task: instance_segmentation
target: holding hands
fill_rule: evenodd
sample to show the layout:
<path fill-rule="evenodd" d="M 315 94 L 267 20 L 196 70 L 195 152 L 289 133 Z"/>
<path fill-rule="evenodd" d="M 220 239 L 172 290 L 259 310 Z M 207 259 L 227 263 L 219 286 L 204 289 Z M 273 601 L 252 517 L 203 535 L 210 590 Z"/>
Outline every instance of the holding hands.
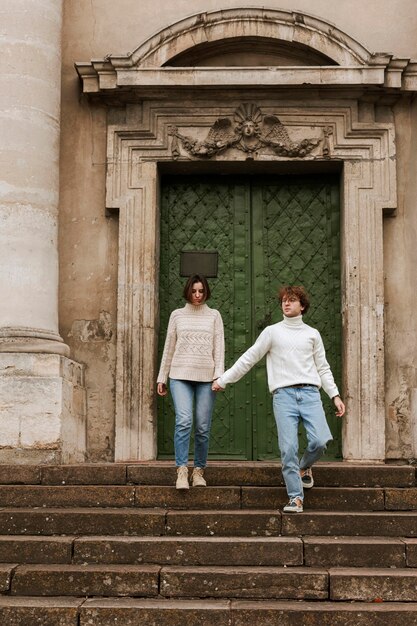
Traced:
<path fill-rule="evenodd" d="M 164 383 L 157 383 L 157 393 L 158 395 L 163 397 L 167 395 L 168 393 L 167 385 Z M 214 380 L 212 384 L 212 391 L 218 392 L 220 391 L 224 391 L 224 388 L 220 386 L 217 382 L 217 380 Z"/>
<path fill-rule="evenodd" d="M 224 391 L 224 388 L 219 385 L 216 378 L 216 380 L 213 381 L 212 386 L 212 391 L 218 392 L 220 391 Z"/>

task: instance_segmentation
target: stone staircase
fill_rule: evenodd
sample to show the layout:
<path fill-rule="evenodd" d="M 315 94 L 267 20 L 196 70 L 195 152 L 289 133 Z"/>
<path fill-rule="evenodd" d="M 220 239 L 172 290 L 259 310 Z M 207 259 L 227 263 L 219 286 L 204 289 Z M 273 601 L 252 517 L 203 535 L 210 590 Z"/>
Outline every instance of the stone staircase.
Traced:
<path fill-rule="evenodd" d="M 5 626 L 213 626 L 398 626 L 417 625 L 417 492 L 415 468 L 409 465 L 364 465 L 321 463 L 314 468 L 315 487 L 306 494 L 304 514 L 281 514 L 286 499 L 278 463 L 242 463 L 212 462 L 206 472 L 210 487 L 177 492 L 173 486 L 176 471 L 169 462 L 148 463 L 64 466 L 0 466 L 0 622 Z"/>

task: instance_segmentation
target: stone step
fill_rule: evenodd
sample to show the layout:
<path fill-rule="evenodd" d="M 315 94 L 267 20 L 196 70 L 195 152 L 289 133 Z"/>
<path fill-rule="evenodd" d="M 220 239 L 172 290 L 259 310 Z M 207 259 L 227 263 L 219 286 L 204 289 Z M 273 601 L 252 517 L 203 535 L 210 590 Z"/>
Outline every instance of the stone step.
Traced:
<path fill-rule="evenodd" d="M 0 484 L 85 485 L 125 485 L 129 483 L 147 485 L 173 485 L 175 481 L 175 468 L 172 461 L 153 461 L 132 464 L 118 463 L 46 466 L 0 465 Z M 381 464 L 358 464 L 347 462 L 337 462 L 329 463 L 323 462 L 315 465 L 314 470 L 315 482 L 317 486 L 340 487 L 417 487 L 415 466 L 409 465 Z M 205 473 L 211 486 L 234 486 L 238 485 L 267 486 L 282 486 L 281 465 L 276 462 L 232 462 L 210 461 Z"/>
<path fill-rule="evenodd" d="M 406 540 L 382 537 L 304 537 L 302 540 L 304 548 L 304 565 L 314 567 L 383 567 L 387 566 L 394 567 L 400 567 L 412 566 L 413 558 L 408 562 Z"/>
<path fill-rule="evenodd" d="M 304 504 L 306 509 L 336 511 L 334 510 L 351 511 L 382 511 L 385 507 L 384 488 L 373 488 L 315 487 L 310 490 L 305 490 Z M 285 488 L 273 487 L 242 487 L 242 508 L 273 509 L 281 509 L 288 501 Z"/>
<path fill-rule="evenodd" d="M 159 509 L 148 509 L 144 510 L 131 508 L 124 509 L 98 508 L 72 508 L 68 509 L 52 508 L 5 508 L 0 510 L 0 535 L 43 535 L 47 536 L 56 535 L 118 535 L 123 534 L 127 535 L 152 536 L 165 535 L 166 511 Z"/>
<path fill-rule="evenodd" d="M 234 598 L 271 598 L 309 600 L 322 600 L 328 598 L 329 588 L 328 571 L 319 568 L 283 567 L 198 567 L 163 567 L 160 574 L 160 594 L 167 597 Z"/>
<path fill-rule="evenodd" d="M 45 486 L 33 485 L 29 486 L 23 485 L 0 485 L 0 507 L 107 507 L 133 507 L 135 503 L 135 488 L 130 486 L 115 486 L 111 485 L 103 486 Z"/>
<path fill-rule="evenodd" d="M 127 482 L 127 468 L 126 464 L 109 463 L 107 464 L 87 464 L 65 465 L 43 465 L 39 466 L 29 465 L 12 465 L 0 464 L 0 484 L 27 484 L 62 485 L 66 484 L 103 485 L 125 485 Z"/>
<path fill-rule="evenodd" d="M 239 537 L 270 536 L 277 536 L 281 534 L 281 513 L 277 511 L 244 510 L 236 511 L 212 511 L 167 511 L 167 519 L 166 534 L 170 536 L 235 536 Z"/>
<path fill-rule="evenodd" d="M 118 598 L 97 598 L 91 599 L 64 597 L 24 597 L 0 596 L 0 616 L 2 623 L 8 626 L 34 626 L 38 624 L 44 626 L 135 626 L 141 624 L 156 626 L 229 626 L 245 626 L 249 623 L 256 626 L 324 626 L 417 626 L 417 603 L 367 603 L 280 601 L 220 600 L 185 600 Z"/>
<path fill-rule="evenodd" d="M 335 463 L 317 463 L 314 467 L 314 478 L 316 486 L 339 487 L 411 487 L 416 486 L 416 466 L 408 465 L 372 464 Z M 280 462 L 221 462 L 211 461 L 206 469 L 205 474 L 209 485 L 224 485 L 279 486 L 283 485 Z M 175 481 L 175 470 L 171 462 L 156 461 L 127 466 L 127 481 L 135 484 L 150 485 L 173 485 Z"/>
<path fill-rule="evenodd" d="M 315 568 L 287 567 L 225 567 L 213 566 L 177 567 L 173 566 L 161 567 L 154 565 L 43 565 L 23 565 L 15 567 L 9 589 L 11 595 L 40 596 L 64 595 L 152 597 L 161 596 L 169 598 L 270 598 L 314 600 L 328 599 L 329 594 L 329 576 L 327 570 Z"/>
<path fill-rule="evenodd" d="M 162 535 L 211 536 L 276 536 L 280 534 L 281 526 L 281 514 L 276 511 L 241 510 L 237 511 L 166 511 L 162 509 L 114 509 L 92 508 L 50 509 L 8 508 L 0 510 L 0 534 L 7 535 L 121 535 L 158 536 Z"/>
<path fill-rule="evenodd" d="M 370 602 L 417 602 L 417 570 L 413 568 L 331 568 L 298 567 L 198 566 L 118 565 L 43 565 L 2 565 L 1 578 L 1 593 L 9 592 L 12 596 L 112 596 L 186 598 L 264 599 L 353 601 Z M 3 580 L 6 566 L 8 568 L 6 585 Z"/>
<path fill-rule="evenodd" d="M 82 598 L 52 597 L 51 598 L 39 597 L 22 597 L 0 596 L 0 619 L 2 624 L 10 626 L 79 626 L 79 616 L 80 608 L 86 600 Z"/>
<path fill-rule="evenodd" d="M 334 568 L 327 570 L 322 568 L 278 567 L 191 567 L 163 567 L 160 574 L 160 592 L 163 596 L 174 597 L 263 598 L 305 600 L 319 600 L 381 602 L 393 601 L 404 602 L 417 602 L 417 570 L 409 568 L 394 569 L 390 568 Z"/>
<path fill-rule="evenodd" d="M 161 599 L 155 600 L 131 598 L 105 598 L 93 599 L 62 597 L 26 597 L 0 596 L 0 616 L 2 623 L 8 626 L 85 626 L 135 626 L 140 624 L 152 626 L 208 626 L 230 626 L 231 602 L 220 600 L 174 600 Z"/>
<path fill-rule="evenodd" d="M 306 536 L 310 535 L 329 536 L 367 536 L 408 537 L 412 538 L 417 536 L 417 512 L 373 512 L 311 511 L 305 510 L 303 514 L 283 514 L 275 510 L 175 510 L 123 508 L 116 509 L 106 508 L 72 508 L 68 509 L 52 508 L 31 509 L 27 508 L 0 508 L 0 535 L 109 535 L 168 536 L 233 536 L 237 537 L 274 536 Z"/>
<path fill-rule="evenodd" d="M 284 513 L 280 515 L 279 511 L 247 510 L 238 511 L 167 511 L 167 535 L 212 536 L 274 536 L 278 535 L 289 536 L 306 536 L 310 535 L 333 536 L 348 535 L 363 536 L 417 537 L 417 512 L 372 512 L 312 511 L 306 510 L 301 514 Z"/>
<path fill-rule="evenodd" d="M 143 565 L 139 566 L 127 565 L 45 565 L 23 565 L 15 568 L 9 592 L 13 595 L 42 596 L 126 596 L 157 597 L 159 590 L 160 567 L 155 565 Z"/>
<path fill-rule="evenodd" d="M 5 563 L 56 563 L 71 563 L 73 554 L 74 536 L 48 538 L 36 536 L 13 536 L 0 536 L 0 562 Z"/>
<path fill-rule="evenodd" d="M 417 510 L 417 488 L 406 488 L 400 489 L 385 489 L 385 508 L 388 510 Z"/>
<path fill-rule="evenodd" d="M 222 600 L 171 600 L 165 599 L 153 600 L 126 598 L 104 598 L 102 599 L 86 599 L 80 610 L 80 626 L 96 626 L 151 626 L 231 626 L 231 602 Z"/>
<path fill-rule="evenodd" d="M 183 509 L 187 508 L 200 509 L 208 508 L 217 509 L 239 509 L 242 505 L 241 487 L 220 487 L 194 488 L 187 491 L 177 491 L 175 487 L 107 486 L 76 486 L 0 485 L 0 507 L 104 507 L 139 507 L 146 508 L 165 507 Z"/>
<path fill-rule="evenodd" d="M 338 512 L 312 511 L 304 510 L 303 514 L 282 514 L 282 523 L 281 534 L 285 536 L 305 536 L 309 535 L 334 536 L 346 535 L 351 536 L 416 537 L 417 533 L 417 512 Z"/>
<path fill-rule="evenodd" d="M 138 486 L 136 490 L 136 505 L 146 507 L 162 507 L 174 509 L 192 509 L 207 508 L 230 509 L 244 508 L 259 509 L 281 509 L 289 501 L 284 487 L 208 487 L 204 489 L 193 489 L 183 492 L 169 486 Z M 383 488 L 322 488 L 318 487 L 305 493 L 305 506 L 313 509 L 334 510 L 384 510 L 385 497 Z M 406 509 L 403 502 L 402 510 Z"/>
<path fill-rule="evenodd" d="M 290 566 L 303 565 L 303 543 L 301 539 L 278 537 L 253 538 L 219 537 L 214 538 L 188 537 L 184 538 L 166 537 L 87 537 L 74 539 L 73 559 L 74 563 L 97 563 L 124 564 L 155 563 L 163 565 L 222 565 L 237 566 L 241 565 L 254 566 Z M 402 543 L 403 553 L 406 547 Z M 405 559 L 400 563 L 404 565 Z"/>
<path fill-rule="evenodd" d="M 288 501 L 285 489 L 281 487 L 248 487 L 230 486 L 199 488 L 192 488 L 187 491 L 178 491 L 172 486 L 92 486 L 78 485 L 74 486 L 0 485 L 0 507 L 48 507 L 52 508 L 65 507 L 126 507 L 188 509 L 281 509 Z M 417 488 L 388 489 L 376 488 L 315 487 L 305 493 L 305 507 L 317 510 L 375 511 L 390 510 L 417 510 Z"/>
<path fill-rule="evenodd" d="M 392 567 L 417 567 L 417 539 L 378 537 L 321 537 L 309 536 L 301 538 L 295 537 L 144 537 L 121 536 L 48 537 L 18 536 L 0 536 L 0 563 L 7 564 L 130 564 L 189 565 L 271 566 L 344 567 L 383 567 L 388 564 Z"/>
<path fill-rule="evenodd" d="M 109 596 L 191 598 L 226 598 L 316 600 L 378 602 L 417 602 L 417 570 L 413 568 L 338 568 L 274 567 L 270 566 L 258 567 L 237 566 L 233 567 L 203 566 L 186 567 L 147 565 L 42 565 L 9 565 L 8 586 L 2 586 L 2 593 L 8 592 L 14 596 Z"/>
<path fill-rule="evenodd" d="M 246 626 L 250 624 L 254 626 L 371 626 L 417 626 L 417 603 L 377 603 L 311 602 L 259 601 L 236 601 L 231 603 L 231 611 L 233 618 L 233 626 Z M 110 626 L 117 622 L 100 622 L 100 626 Z M 122 621 L 118 626 L 125 626 Z"/>
<path fill-rule="evenodd" d="M 352 568 L 336 568 L 329 571 L 330 579 L 330 599 L 340 601 L 390 602 L 395 601 L 417 602 L 417 569 L 407 568 L 364 568 L 360 569 Z"/>

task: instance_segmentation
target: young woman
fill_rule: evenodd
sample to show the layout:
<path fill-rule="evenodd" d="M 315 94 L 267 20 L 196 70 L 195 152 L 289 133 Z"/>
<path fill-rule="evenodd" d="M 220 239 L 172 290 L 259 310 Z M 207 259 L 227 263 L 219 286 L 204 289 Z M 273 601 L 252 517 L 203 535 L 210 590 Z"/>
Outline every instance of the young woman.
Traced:
<path fill-rule="evenodd" d="M 211 390 L 212 382 L 224 372 L 224 335 L 222 318 L 218 311 L 207 306 L 206 302 L 210 297 L 210 289 L 205 276 L 197 274 L 190 276 L 182 293 L 187 303 L 183 308 L 174 310 L 171 314 L 161 363 L 157 381 L 157 393 L 161 396 L 167 395 L 167 377 L 175 408 L 175 425 L 174 442 L 177 471 L 176 489 L 189 489 L 188 464 L 189 444 L 193 421 L 193 405 L 195 405 L 195 438 L 194 469 L 192 475 L 192 486 L 207 486 L 203 474 L 207 460 L 212 413 L 216 394 Z"/>

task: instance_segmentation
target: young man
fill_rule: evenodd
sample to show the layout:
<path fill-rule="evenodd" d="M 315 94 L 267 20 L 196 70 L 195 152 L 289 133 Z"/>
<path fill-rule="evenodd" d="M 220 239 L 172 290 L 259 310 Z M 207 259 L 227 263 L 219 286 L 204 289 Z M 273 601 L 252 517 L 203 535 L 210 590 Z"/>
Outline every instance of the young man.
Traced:
<path fill-rule="evenodd" d="M 273 395 L 273 408 L 277 427 L 283 475 L 290 502 L 283 508 L 284 512 L 299 513 L 303 511 L 303 489 L 311 488 L 314 484 L 311 467 L 321 456 L 332 436 L 324 412 L 319 390 L 321 386 L 333 401 L 336 408 L 336 416 L 343 416 L 345 408 L 326 358 L 323 343 L 319 332 L 303 322 L 302 315 L 309 310 L 309 296 L 302 286 L 286 286 L 281 288 L 278 295 L 284 315 L 283 321 L 265 328 L 256 341 L 223 375 L 213 382 L 212 390 L 221 392 L 227 384 L 238 382 L 265 354 L 269 389 Z M 301 419 L 307 433 L 307 447 L 300 462 L 298 456 L 298 424 Z"/>

